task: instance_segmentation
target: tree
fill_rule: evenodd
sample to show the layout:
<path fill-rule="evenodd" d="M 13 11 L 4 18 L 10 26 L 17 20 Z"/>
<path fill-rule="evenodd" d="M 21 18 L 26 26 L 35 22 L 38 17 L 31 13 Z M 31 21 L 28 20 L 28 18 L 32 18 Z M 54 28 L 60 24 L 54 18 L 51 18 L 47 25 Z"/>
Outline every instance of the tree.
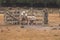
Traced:
<path fill-rule="evenodd" d="M 56 0 L 56 4 L 60 7 L 60 0 Z"/>

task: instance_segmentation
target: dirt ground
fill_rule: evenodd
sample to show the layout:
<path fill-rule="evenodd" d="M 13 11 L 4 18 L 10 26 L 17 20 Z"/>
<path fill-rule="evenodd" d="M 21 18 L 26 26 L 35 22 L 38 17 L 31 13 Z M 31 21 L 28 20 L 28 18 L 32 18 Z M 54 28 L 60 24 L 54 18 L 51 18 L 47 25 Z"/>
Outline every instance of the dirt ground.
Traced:
<path fill-rule="evenodd" d="M 32 25 L 29 29 L 28 26 L 26 26 L 27 28 L 21 28 L 21 26 L 13 25 L 13 26 L 12 25 L 8 25 L 8 26 L 0 26 L 0 40 L 60 40 L 60 29 L 57 30 L 57 29 L 54 29 L 52 30 L 52 29 L 51 30 L 47 30 L 44 28 L 43 29 L 42 28 L 39 28 L 37 29 L 36 27 L 38 26 L 35 26 L 34 28 Z M 60 23 L 60 17 L 59 16 L 56 16 L 60 14 L 55 14 L 55 15 L 54 14 L 53 15 L 51 14 L 49 15 L 49 23 L 52 25 L 55 23 L 55 24 L 59 24 Z M 3 24 L 4 23 L 3 21 L 4 21 L 4 15 L 0 14 L 0 24 Z M 42 29 L 41 31 L 40 29 Z M 51 29 L 49 28 L 49 29 Z M 53 17 L 54 16 L 54 17 Z M 32 27 L 33 27 L 33 28 Z"/>
<path fill-rule="evenodd" d="M 60 30 L 41 30 L 34 28 L 36 29 L 30 28 L 22 28 L 19 26 L 15 26 L 17 25 L 13 26 L 0 26 L 0 40 L 60 40 Z"/>

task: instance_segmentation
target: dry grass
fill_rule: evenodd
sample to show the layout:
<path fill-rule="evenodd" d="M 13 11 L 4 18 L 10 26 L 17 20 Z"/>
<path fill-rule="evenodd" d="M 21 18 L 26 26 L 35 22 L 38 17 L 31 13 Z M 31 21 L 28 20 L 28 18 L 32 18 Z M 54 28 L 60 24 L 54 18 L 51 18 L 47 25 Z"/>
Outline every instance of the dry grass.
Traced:
<path fill-rule="evenodd" d="M 0 40 L 60 40 L 60 30 L 41 30 L 28 28 L 21 28 L 17 26 L 1 26 L 0 29 Z"/>

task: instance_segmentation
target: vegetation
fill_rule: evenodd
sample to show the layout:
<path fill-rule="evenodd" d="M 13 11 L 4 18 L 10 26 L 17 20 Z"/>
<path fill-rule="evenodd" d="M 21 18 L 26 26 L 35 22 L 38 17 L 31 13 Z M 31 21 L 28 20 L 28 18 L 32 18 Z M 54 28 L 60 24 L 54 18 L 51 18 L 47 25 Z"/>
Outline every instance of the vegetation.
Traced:
<path fill-rule="evenodd" d="M 5 6 L 6 5 L 10 6 L 8 5 L 13 6 L 11 5 L 19 6 L 33 6 L 38 7 L 36 6 L 41 7 L 46 7 L 44 6 L 49 7 L 60 7 L 60 0 L 0 0 L 0 4 Z M 23 5 L 21 5 L 21 4 L 22 4 Z"/>

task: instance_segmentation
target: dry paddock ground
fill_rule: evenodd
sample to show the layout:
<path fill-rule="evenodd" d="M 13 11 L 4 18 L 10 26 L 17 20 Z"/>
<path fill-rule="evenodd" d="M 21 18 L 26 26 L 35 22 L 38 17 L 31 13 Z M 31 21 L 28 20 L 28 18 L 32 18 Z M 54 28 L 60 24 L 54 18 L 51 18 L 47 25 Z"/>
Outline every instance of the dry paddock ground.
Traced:
<path fill-rule="evenodd" d="M 44 27 L 43 29 L 39 27 L 38 30 L 36 27 L 38 26 L 34 27 L 32 25 L 29 29 L 27 25 L 26 27 L 28 28 L 21 28 L 21 26 L 15 26 L 17 25 L 11 26 L 13 25 L 7 25 L 9 26 L 0 26 L 0 40 L 60 40 L 60 30 L 55 30 L 57 29 L 53 30 L 46 30 Z M 54 15 L 50 14 L 49 15 L 49 22 L 51 25 L 55 24 L 56 22 L 57 25 L 60 24 L 60 19 L 59 14 L 52 14 Z M 4 22 L 4 15 L 2 14 L 0 14 L 0 25 L 2 25 Z M 56 19 L 56 20 L 55 21 L 55 19 Z M 51 24 L 51 23 L 52 23 L 53 24 Z M 33 27 L 33 28 L 32 29 L 32 27 Z M 49 29 L 50 29 L 50 28 L 49 27 Z M 42 30 L 41 31 L 41 29 L 42 29 Z"/>
<path fill-rule="evenodd" d="M 16 25 L 11 26 L 7 25 L 9 26 L 0 26 L 0 40 L 60 40 L 60 30 L 42 30 L 44 29 L 40 30 L 35 28 L 21 28 L 20 26 L 16 26 Z M 27 27 L 28 27 L 28 26 L 27 25 Z"/>

